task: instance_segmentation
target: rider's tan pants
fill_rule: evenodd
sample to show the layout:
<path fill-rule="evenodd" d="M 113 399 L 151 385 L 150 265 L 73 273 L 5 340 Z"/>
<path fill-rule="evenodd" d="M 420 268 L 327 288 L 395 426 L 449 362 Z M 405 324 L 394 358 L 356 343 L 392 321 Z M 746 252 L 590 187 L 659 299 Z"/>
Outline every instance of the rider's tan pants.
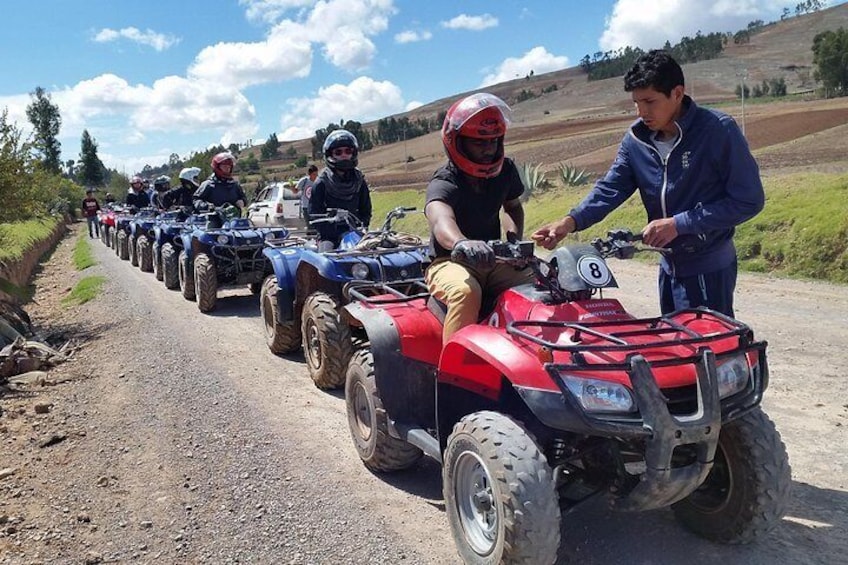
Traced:
<path fill-rule="evenodd" d="M 514 266 L 500 263 L 491 269 L 473 269 L 446 259 L 435 260 L 426 270 L 425 279 L 431 295 L 445 304 L 447 309 L 443 330 L 443 344 L 454 333 L 463 327 L 478 322 L 484 290 L 487 295 L 497 296 L 508 288 L 533 281 L 533 273 L 528 269 L 516 270 Z"/>

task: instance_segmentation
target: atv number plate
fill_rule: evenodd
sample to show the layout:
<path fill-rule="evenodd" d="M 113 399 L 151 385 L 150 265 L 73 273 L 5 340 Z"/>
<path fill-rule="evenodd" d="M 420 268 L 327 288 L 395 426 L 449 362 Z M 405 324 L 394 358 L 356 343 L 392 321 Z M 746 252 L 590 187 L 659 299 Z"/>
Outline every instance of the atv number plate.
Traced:
<path fill-rule="evenodd" d="M 605 262 L 597 256 L 585 255 L 578 259 L 577 265 L 578 273 L 581 279 L 589 285 L 593 287 L 604 287 L 611 281 L 612 275 Z"/>

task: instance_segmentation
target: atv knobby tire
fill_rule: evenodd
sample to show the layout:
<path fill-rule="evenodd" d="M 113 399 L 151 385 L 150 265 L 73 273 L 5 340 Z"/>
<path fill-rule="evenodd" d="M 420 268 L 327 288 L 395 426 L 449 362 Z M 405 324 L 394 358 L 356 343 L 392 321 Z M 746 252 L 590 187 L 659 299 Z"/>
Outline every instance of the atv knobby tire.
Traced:
<path fill-rule="evenodd" d="M 178 274 L 180 290 L 184 298 L 191 301 L 196 300 L 196 294 L 193 267 L 189 258 L 185 250 L 179 252 L 178 267 Z"/>
<path fill-rule="evenodd" d="M 177 252 L 171 243 L 166 243 L 162 248 L 161 254 L 162 274 L 162 279 L 166 288 L 171 289 L 176 289 L 180 288 L 179 266 L 179 260 Z"/>
<path fill-rule="evenodd" d="M 133 236 L 129 235 L 127 241 L 128 252 L 128 256 L 131 266 L 138 267 L 139 263 L 138 259 L 137 246 L 137 240 L 133 240 Z"/>
<path fill-rule="evenodd" d="M 344 386 L 347 367 L 354 352 L 349 327 L 340 319 L 337 300 L 330 295 L 322 292 L 316 292 L 309 296 L 304 305 L 302 316 L 302 341 L 307 368 L 316 386 L 322 389 L 334 389 Z"/>
<path fill-rule="evenodd" d="M 128 236 L 126 232 L 122 230 L 118 233 L 117 238 L 117 253 L 118 257 L 122 260 L 129 260 L 129 240 Z"/>
<path fill-rule="evenodd" d="M 368 469 L 378 472 L 386 472 L 407 469 L 420 460 L 424 453 L 418 448 L 400 439 L 391 437 L 388 430 L 388 418 L 376 386 L 373 356 L 369 349 L 359 349 L 353 356 L 347 369 L 345 389 L 346 410 L 350 432 L 359 456 Z"/>
<path fill-rule="evenodd" d="M 139 236 L 137 240 L 136 251 L 137 260 L 139 268 L 142 272 L 153 272 L 153 261 L 151 245 L 147 237 L 143 236 Z"/>
<path fill-rule="evenodd" d="M 163 280 L 162 261 L 161 249 L 158 243 L 154 243 L 152 246 L 152 268 L 154 276 L 157 280 L 161 281 Z"/>
<path fill-rule="evenodd" d="M 521 424 L 503 414 L 482 410 L 466 416 L 454 426 L 444 453 L 443 476 L 443 491 L 450 528 L 463 562 L 471 564 L 515 564 L 522 563 L 549 564 L 555 562 L 560 539 L 560 512 L 552 470 L 534 438 Z"/>
<path fill-rule="evenodd" d="M 261 287 L 260 306 L 261 315 L 264 321 L 266 342 L 270 350 L 276 354 L 284 354 L 296 351 L 301 345 L 301 336 L 300 327 L 295 321 L 285 324 L 280 324 L 277 317 L 278 307 L 276 294 L 278 289 L 276 275 L 271 275 L 266 278 Z"/>
<path fill-rule="evenodd" d="M 210 256 L 204 253 L 199 253 L 194 260 L 194 281 L 196 298 L 198 307 L 201 312 L 209 312 L 215 309 L 217 298 L 218 285 L 217 278 L 217 270 L 213 260 Z"/>
<path fill-rule="evenodd" d="M 791 482 L 791 472 L 785 447 L 773 423 L 758 406 L 746 415 L 725 425 L 721 430 L 713 467 L 703 484 L 686 498 L 672 506 L 675 517 L 689 530 L 709 540 L 731 544 L 749 543 L 769 531 L 780 522 L 786 510 Z"/>

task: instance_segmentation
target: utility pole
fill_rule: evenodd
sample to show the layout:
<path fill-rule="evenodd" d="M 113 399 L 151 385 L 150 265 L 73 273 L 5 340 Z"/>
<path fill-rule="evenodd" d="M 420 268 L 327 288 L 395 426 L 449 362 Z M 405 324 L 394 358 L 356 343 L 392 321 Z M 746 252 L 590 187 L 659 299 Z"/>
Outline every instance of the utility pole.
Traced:
<path fill-rule="evenodd" d="M 748 72 L 746 68 L 736 75 L 741 78 L 741 109 L 742 131 L 744 137 L 745 135 L 745 82 L 748 77 Z"/>

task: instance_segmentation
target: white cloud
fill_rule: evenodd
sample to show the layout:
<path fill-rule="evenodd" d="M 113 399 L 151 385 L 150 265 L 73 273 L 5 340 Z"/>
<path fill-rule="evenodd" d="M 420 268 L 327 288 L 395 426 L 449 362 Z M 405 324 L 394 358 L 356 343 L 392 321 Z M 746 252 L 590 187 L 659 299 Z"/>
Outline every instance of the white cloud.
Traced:
<path fill-rule="evenodd" d="M 450 29 L 461 29 L 465 30 L 478 31 L 499 25 L 498 19 L 488 14 L 484 14 L 480 16 L 471 16 L 462 14 L 447 21 L 441 22 L 442 27 Z"/>
<path fill-rule="evenodd" d="M 700 30 L 702 34 L 717 32 L 733 32 L 746 28 L 748 23 L 756 19 L 771 20 L 780 14 L 785 1 L 775 0 L 617 0 L 599 42 L 601 49 L 607 51 L 629 46 L 647 49 L 662 47 L 668 39 L 673 45 L 684 36 L 692 37 Z"/>
<path fill-rule="evenodd" d="M 405 105 L 404 110 L 405 111 L 411 111 L 415 109 L 424 105 L 424 103 L 419 101 L 410 101 Z"/>
<path fill-rule="evenodd" d="M 265 41 L 250 43 L 220 43 L 204 48 L 196 57 L 188 71 L 189 77 L 226 84 L 235 84 L 242 88 L 252 85 L 305 77 L 309 75 L 312 59 L 311 47 L 308 40 L 301 39 L 309 35 L 308 31 L 301 25 L 286 20 L 274 27 Z"/>
<path fill-rule="evenodd" d="M 527 76 L 532 70 L 534 74 L 540 74 L 566 68 L 569 62 L 568 56 L 557 56 L 550 53 L 541 45 L 533 48 L 518 58 L 507 58 L 500 64 L 494 72 L 486 75 L 479 87 L 483 87 Z"/>
<path fill-rule="evenodd" d="M 426 41 L 432 39 L 432 33 L 426 30 L 422 31 L 406 30 L 395 35 L 394 38 L 395 42 L 401 44 L 423 41 Z"/>
<path fill-rule="evenodd" d="M 305 98 L 295 98 L 285 101 L 290 110 L 281 117 L 281 132 L 277 137 L 282 141 L 304 139 L 314 135 L 315 130 L 344 119 L 365 122 L 399 112 L 404 110 L 403 96 L 399 87 L 388 81 L 379 82 L 361 75 L 347 85 L 335 84 L 319 89 L 317 96 Z"/>
<path fill-rule="evenodd" d="M 151 47 L 160 52 L 165 50 L 178 43 L 180 39 L 174 36 L 158 33 L 149 29 L 142 31 L 134 27 L 128 27 L 118 30 L 114 30 L 109 28 L 105 28 L 95 34 L 93 38 L 95 42 L 103 43 L 115 41 L 119 39 L 126 39 L 142 45 L 146 45 Z"/>
<path fill-rule="evenodd" d="M 246 15 L 249 21 L 272 23 L 279 21 L 283 15 L 292 10 L 298 10 L 309 7 L 315 3 L 315 0 L 239 0 L 239 5 L 246 6 Z"/>
<path fill-rule="evenodd" d="M 312 39 L 323 43 L 323 52 L 326 60 L 339 68 L 351 71 L 363 70 L 370 64 L 376 53 L 376 47 L 369 38 L 388 29 L 389 17 L 397 12 L 392 0 L 325 0 L 317 3 L 307 19 L 306 25 Z"/>

